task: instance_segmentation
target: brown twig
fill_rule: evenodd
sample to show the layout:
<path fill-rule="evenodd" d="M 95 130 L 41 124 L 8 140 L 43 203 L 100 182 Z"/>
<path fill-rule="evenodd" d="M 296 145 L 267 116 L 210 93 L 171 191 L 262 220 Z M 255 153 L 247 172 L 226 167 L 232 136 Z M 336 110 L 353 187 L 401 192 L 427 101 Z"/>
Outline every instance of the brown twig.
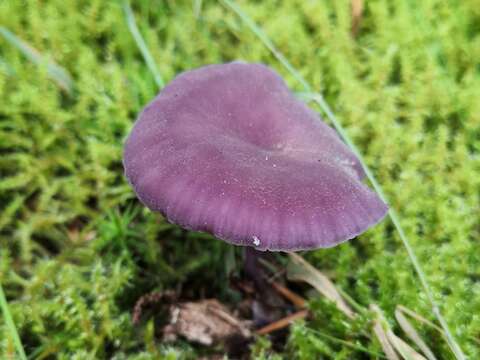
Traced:
<path fill-rule="evenodd" d="M 353 37 L 356 37 L 358 33 L 360 26 L 362 18 L 363 12 L 364 7 L 363 0 L 352 0 L 351 3 L 351 10 L 352 22 L 351 33 Z"/>
<path fill-rule="evenodd" d="M 286 317 L 272 323 L 266 326 L 261 328 L 256 331 L 258 335 L 264 335 L 284 328 L 290 325 L 294 320 L 301 319 L 305 318 L 308 314 L 308 310 L 301 310 Z"/>
<path fill-rule="evenodd" d="M 305 308 L 306 304 L 306 300 L 289 289 L 278 283 L 272 280 L 271 284 L 274 289 L 293 304 L 294 304 L 296 308 L 301 309 Z"/>

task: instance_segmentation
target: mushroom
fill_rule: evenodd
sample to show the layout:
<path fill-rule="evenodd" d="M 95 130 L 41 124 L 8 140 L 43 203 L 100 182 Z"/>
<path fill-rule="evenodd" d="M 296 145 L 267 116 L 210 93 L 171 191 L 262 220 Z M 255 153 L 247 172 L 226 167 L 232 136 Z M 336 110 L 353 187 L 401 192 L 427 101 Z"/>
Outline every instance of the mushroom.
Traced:
<path fill-rule="evenodd" d="M 278 74 L 264 65 L 239 62 L 226 64 L 210 65 L 180 74 L 142 111 L 126 142 L 124 152 L 124 165 L 126 176 L 141 201 L 150 209 L 161 213 L 171 222 L 191 230 L 207 232 L 232 244 L 252 247 L 258 250 L 283 251 L 295 251 L 331 247 L 354 237 L 380 221 L 389 208 L 371 189 L 361 182 L 365 175 L 361 163 L 331 128 L 322 121 L 317 114 L 295 97 Z"/>

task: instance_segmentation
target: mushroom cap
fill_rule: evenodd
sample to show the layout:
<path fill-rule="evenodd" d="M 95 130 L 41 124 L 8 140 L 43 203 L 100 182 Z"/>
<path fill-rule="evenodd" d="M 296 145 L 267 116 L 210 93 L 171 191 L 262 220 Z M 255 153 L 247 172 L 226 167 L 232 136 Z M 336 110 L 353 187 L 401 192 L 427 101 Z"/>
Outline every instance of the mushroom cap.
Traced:
<path fill-rule="evenodd" d="M 278 74 L 264 65 L 234 62 L 229 64 L 210 65 L 180 74 L 142 111 L 126 142 L 124 152 L 124 165 L 126 176 L 140 199 L 151 210 L 160 212 L 171 222 L 191 230 L 208 232 L 232 244 L 252 246 L 259 250 L 292 251 L 329 247 L 354 237 L 380 221 L 389 209 L 373 191 L 361 182 L 365 175 L 358 159 L 339 138 L 334 130 L 324 123 L 318 115 L 295 97 Z"/>

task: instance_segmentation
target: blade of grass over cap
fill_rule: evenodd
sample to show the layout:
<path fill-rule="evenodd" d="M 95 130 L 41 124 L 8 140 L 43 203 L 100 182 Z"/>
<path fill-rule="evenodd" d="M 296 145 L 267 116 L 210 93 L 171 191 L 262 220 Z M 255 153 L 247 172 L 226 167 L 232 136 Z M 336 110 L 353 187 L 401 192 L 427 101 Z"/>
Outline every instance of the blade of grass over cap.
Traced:
<path fill-rule="evenodd" d="M 73 84 L 70 76 L 67 71 L 58 65 L 51 61 L 47 61 L 38 51 L 19 38 L 5 27 L 0 26 L 0 33 L 5 39 L 7 41 L 14 46 L 28 59 L 33 63 L 37 65 L 41 65 L 45 63 L 46 65 L 47 72 L 50 78 L 56 82 L 59 87 L 69 94 L 71 94 L 73 90 Z"/>
<path fill-rule="evenodd" d="M 276 47 L 273 43 L 263 31 L 235 2 L 228 0 L 220 0 L 220 2 L 233 11 L 272 53 L 277 59 L 291 74 L 302 86 L 307 94 L 320 108 L 331 122 L 342 138 L 360 160 L 368 178 L 375 190 L 384 201 L 388 203 L 385 195 L 381 187 L 368 167 L 367 167 L 362 155 L 353 143 L 344 129 L 321 94 L 314 92 L 311 86 Z M 462 360 L 466 358 L 463 352 L 450 331 L 447 323 L 440 311 L 439 307 L 433 297 L 433 293 L 421 266 L 413 249 L 402 227 L 395 211 L 391 206 L 388 214 L 393 224 L 396 229 L 403 244 L 406 249 L 411 262 L 419 278 L 425 293 L 432 307 L 432 310 L 440 325 L 445 332 L 449 346 L 457 359 Z"/>
<path fill-rule="evenodd" d="M 162 77 L 159 72 L 151 54 L 137 26 L 133 12 L 130 5 L 128 1 L 124 1 L 123 8 L 129 30 L 134 38 L 135 42 L 143 57 L 148 67 L 154 78 L 155 82 L 160 89 L 164 87 L 164 82 Z"/>
<path fill-rule="evenodd" d="M 19 359 L 23 360 L 27 359 L 22 343 L 17 331 L 15 324 L 11 315 L 7 301 L 4 293 L 2 284 L 0 282 L 0 305 L 3 315 L 4 320 L 7 328 L 13 340 L 15 348 L 17 352 Z"/>

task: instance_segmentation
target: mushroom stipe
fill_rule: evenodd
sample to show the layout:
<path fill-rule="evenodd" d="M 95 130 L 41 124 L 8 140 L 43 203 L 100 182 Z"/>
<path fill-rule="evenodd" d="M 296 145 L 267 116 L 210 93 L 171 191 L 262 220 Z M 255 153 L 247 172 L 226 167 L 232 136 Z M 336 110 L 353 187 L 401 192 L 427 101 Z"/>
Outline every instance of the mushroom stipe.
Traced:
<path fill-rule="evenodd" d="M 283 251 L 294 251 L 330 247 L 352 238 L 379 222 L 387 213 L 388 207 L 362 180 L 365 175 L 359 160 L 340 139 L 334 130 L 324 123 L 316 113 L 295 97 L 278 74 L 265 65 L 234 62 L 226 64 L 210 65 L 180 74 L 142 111 L 125 144 L 124 155 L 125 174 L 140 200 L 150 209 L 162 213 L 170 221 L 191 230 L 208 232 L 219 238 L 235 245 L 250 246 L 258 250 Z"/>

